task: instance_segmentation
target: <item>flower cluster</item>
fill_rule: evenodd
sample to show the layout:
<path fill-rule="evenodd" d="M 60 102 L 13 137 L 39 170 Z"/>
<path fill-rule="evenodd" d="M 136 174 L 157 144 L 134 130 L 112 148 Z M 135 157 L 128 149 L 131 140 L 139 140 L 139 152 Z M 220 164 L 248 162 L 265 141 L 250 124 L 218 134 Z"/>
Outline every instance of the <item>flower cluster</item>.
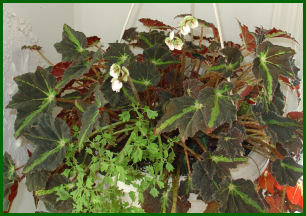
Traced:
<path fill-rule="evenodd" d="M 110 76 L 113 77 L 111 81 L 112 85 L 112 90 L 116 92 L 120 92 L 120 90 L 122 87 L 123 86 L 122 81 L 127 82 L 129 74 L 129 72 L 127 68 L 123 66 L 121 67 L 119 64 L 115 63 L 111 66 L 110 71 Z"/>
<path fill-rule="evenodd" d="M 168 36 L 165 40 L 165 44 L 166 43 L 170 50 L 175 50 L 173 49 L 181 50 L 183 46 L 183 44 L 182 40 L 178 37 L 177 38 L 174 34 L 174 31 L 172 31 L 169 36 L 169 38 Z"/>
<path fill-rule="evenodd" d="M 198 27 L 198 20 L 192 16 L 185 16 L 183 20 L 180 22 L 179 26 L 181 34 L 186 35 L 190 32 L 191 29 Z"/>

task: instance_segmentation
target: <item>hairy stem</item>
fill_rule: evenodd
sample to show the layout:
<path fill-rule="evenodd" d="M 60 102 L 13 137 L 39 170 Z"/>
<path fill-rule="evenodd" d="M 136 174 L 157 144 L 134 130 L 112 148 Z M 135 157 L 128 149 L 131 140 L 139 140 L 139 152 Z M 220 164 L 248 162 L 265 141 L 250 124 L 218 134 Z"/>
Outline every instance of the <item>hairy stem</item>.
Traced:
<path fill-rule="evenodd" d="M 35 49 L 38 53 L 49 65 L 54 66 L 54 64 L 44 55 L 43 54 L 40 50 Z"/>
<path fill-rule="evenodd" d="M 140 108 L 141 106 L 141 102 L 137 91 L 134 85 L 132 80 L 131 79 L 129 75 L 128 77 L 128 82 L 136 99 L 138 101 Z"/>
<path fill-rule="evenodd" d="M 173 201 L 172 206 L 171 213 L 176 213 L 176 208 L 178 193 L 179 180 L 180 172 L 180 167 L 178 162 L 177 165 L 178 163 L 177 170 L 176 174 L 173 173 L 172 177 L 173 191 Z"/>
<path fill-rule="evenodd" d="M 185 50 L 185 46 L 183 46 L 181 59 L 182 63 L 180 78 L 180 86 L 182 87 L 183 85 L 185 70 L 186 57 Z M 184 36 L 182 36 L 182 41 L 184 44 Z"/>

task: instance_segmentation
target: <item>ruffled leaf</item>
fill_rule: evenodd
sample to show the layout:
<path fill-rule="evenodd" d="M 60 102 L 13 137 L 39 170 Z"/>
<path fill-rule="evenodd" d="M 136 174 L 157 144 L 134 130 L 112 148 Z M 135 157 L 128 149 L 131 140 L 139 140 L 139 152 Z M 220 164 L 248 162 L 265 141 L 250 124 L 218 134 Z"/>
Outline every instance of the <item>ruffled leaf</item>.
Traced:
<path fill-rule="evenodd" d="M 36 171 L 46 170 L 47 171 L 53 171 L 60 165 L 61 165 L 65 157 L 66 148 L 66 144 L 70 141 L 71 137 L 70 133 L 70 129 L 63 120 L 59 119 L 53 120 L 50 114 L 42 114 L 37 120 L 34 124 L 32 128 L 28 130 L 23 135 L 36 146 L 36 148 L 32 156 L 28 161 L 22 173 L 28 173 L 35 170 Z"/>
<path fill-rule="evenodd" d="M 65 24 L 63 28 L 62 41 L 54 45 L 57 51 L 58 52 L 62 54 L 62 61 L 66 62 L 73 61 L 83 60 L 88 54 L 88 51 L 86 50 L 87 44 L 87 39 L 85 35 L 81 32 L 76 31 L 66 24 Z"/>
<path fill-rule="evenodd" d="M 9 108 L 17 109 L 17 117 L 15 121 L 15 136 L 21 135 L 26 127 L 32 123 L 41 113 L 48 112 L 54 107 L 55 103 L 55 99 L 56 93 L 54 89 L 57 83 L 56 79 L 49 73 L 51 68 L 45 69 L 40 68 L 34 73 L 28 73 L 15 77 L 14 79 L 18 86 L 18 91 L 12 98 L 12 99 L 7 106 Z"/>
<path fill-rule="evenodd" d="M 131 42 L 137 39 L 138 37 L 138 32 L 136 31 L 136 27 L 131 27 L 133 28 L 126 29 L 123 36 L 123 40 L 128 41 L 126 42 Z"/>
<path fill-rule="evenodd" d="M 143 18 L 138 20 L 140 21 L 140 22 L 147 27 L 149 27 L 151 29 L 158 29 L 163 30 L 172 29 L 174 28 L 170 26 L 165 24 L 162 22 L 157 20 L 153 20 L 149 18 Z"/>
<path fill-rule="evenodd" d="M 249 32 L 248 27 L 246 25 L 242 25 L 240 22 L 240 21 L 237 20 L 241 30 L 240 38 L 242 39 L 242 42 L 245 48 L 250 52 L 256 51 L 255 50 L 256 46 L 256 42 L 255 38 L 253 34 Z"/>
<path fill-rule="evenodd" d="M 280 185 L 288 185 L 293 187 L 296 186 L 298 180 L 303 174 L 303 166 L 300 165 L 296 163 L 293 159 L 289 157 L 286 157 L 282 160 L 278 159 L 273 162 L 272 165 L 272 174 Z"/>

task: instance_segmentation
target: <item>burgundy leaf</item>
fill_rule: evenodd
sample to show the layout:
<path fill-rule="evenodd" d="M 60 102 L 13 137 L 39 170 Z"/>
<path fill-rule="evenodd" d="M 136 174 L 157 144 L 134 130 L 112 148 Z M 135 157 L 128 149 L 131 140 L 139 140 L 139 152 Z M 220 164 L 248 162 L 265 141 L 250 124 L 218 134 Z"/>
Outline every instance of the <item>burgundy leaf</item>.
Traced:
<path fill-rule="evenodd" d="M 279 195 L 276 195 L 272 196 L 268 196 L 265 198 L 270 207 L 269 213 L 282 213 L 281 211 L 281 207 L 282 199 Z M 285 204 L 283 208 L 284 212 L 286 212 L 286 206 Z"/>
<path fill-rule="evenodd" d="M 256 47 L 256 43 L 255 38 L 249 31 L 247 26 L 245 25 L 241 25 L 241 23 L 237 20 L 241 29 L 241 33 L 240 36 L 245 47 L 249 52 L 253 52 L 254 51 Z"/>
<path fill-rule="evenodd" d="M 91 47 L 90 46 L 94 45 L 99 42 L 101 38 L 100 38 L 96 36 L 90 36 L 92 37 L 87 37 L 87 47 Z"/>
<path fill-rule="evenodd" d="M 292 40 L 298 44 L 298 42 L 288 33 L 279 29 L 273 28 L 274 29 L 267 30 L 265 33 L 266 37 L 268 38 L 272 38 L 279 37 L 286 38 Z"/>
<path fill-rule="evenodd" d="M 149 18 L 143 18 L 138 20 L 144 25 L 150 28 L 165 30 L 169 29 L 173 29 L 172 27 L 167 25 L 162 22 L 157 20 L 153 20 Z"/>
<path fill-rule="evenodd" d="M 31 151 L 27 149 L 28 156 L 31 157 L 32 156 L 32 152 Z"/>
<path fill-rule="evenodd" d="M 71 62 L 60 62 L 53 66 L 51 73 L 55 78 L 56 76 L 57 81 L 61 81 L 62 78 L 66 69 L 70 66 Z"/>

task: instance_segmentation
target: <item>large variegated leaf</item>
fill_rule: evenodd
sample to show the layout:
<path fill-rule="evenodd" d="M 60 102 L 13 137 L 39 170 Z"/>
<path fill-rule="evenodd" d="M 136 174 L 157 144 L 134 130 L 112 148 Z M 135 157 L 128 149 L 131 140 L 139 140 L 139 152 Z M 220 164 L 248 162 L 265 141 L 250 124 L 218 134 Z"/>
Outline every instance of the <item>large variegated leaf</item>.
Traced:
<path fill-rule="evenodd" d="M 83 112 L 81 123 L 82 121 L 82 124 L 79 135 L 78 139 L 79 151 L 83 148 L 83 144 L 86 140 L 87 135 L 91 132 L 94 126 L 94 125 L 97 121 L 100 113 L 99 108 L 101 107 L 103 98 L 97 93 L 102 93 L 97 91 L 95 93 L 96 101 L 95 103 L 88 106 L 84 113 Z"/>
<path fill-rule="evenodd" d="M 42 114 L 37 120 L 29 130 L 25 131 L 24 136 L 34 144 L 36 148 L 32 156 L 28 161 L 23 171 L 24 173 L 28 173 L 35 170 L 36 171 L 46 170 L 47 171 L 53 171 L 60 165 L 61 165 L 65 157 L 66 148 L 66 144 L 70 141 L 71 137 L 69 128 L 63 120 L 59 119 L 54 120 L 50 114 Z"/>
<path fill-rule="evenodd" d="M 143 49 L 148 48 L 155 46 L 162 46 L 166 47 L 164 41 L 166 37 L 164 33 L 165 32 L 159 31 L 154 30 L 150 32 L 143 32 L 139 33 L 138 44 L 139 42 L 140 47 L 145 48 Z"/>
<path fill-rule="evenodd" d="M 199 193 L 201 197 L 204 202 L 208 202 L 215 199 L 216 192 L 220 189 L 220 185 L 223 180 L 225 176 L 230 176 L 229 170 L 228 169 L 224 169 L 220 166 L 218 164 L 216 161 L 212 160 L 211 155 L 209 152 L 207 152 L 203 154 L 202 155 L 203 160 L 195 162 L 193 165 L 192 170 L 192 188 L 200 191 Z"/>
<path fill-rule="evenodd" d="M 217 200 L 220 200 L 222 202 L 222 206 L 220 209 L 221 212 L 228 213 L 264 213 L 265 211 L 264 206 L 255 189 L 252 181 L 243 179 L 238 179 L 233 181 L 228 180 L 225 184 L 221 186 L 222 188 L 217 195 Z"/>
<path fill-rule="evenodd" d="M 286 143 L 290 143 L 298 138 L 296 133 L 301 127 L 301 125 L 296 121 L 292 119 L 284 117 L 282 117 L 273 112 L 269 112 L 262 115 L 263 122 L 264 122 L 266 126 L 265 131 L 270 135 L 272 143 L 276 144 L 278 142 L 283 144 L 286 149 Z"/>
<path fill-rule="evenodd" d="M 88 52 L 86 49 L 87 45 L 87 39 L 85 35 L 81 32 L 76 31 L 66 24 L 65 24 L 63 28 L 62 41 L 54 45 L 57 51 L 62 54 L 62 61 L 73 61 L 82 60 L 87 56 Z"/>
<path fill-rule="evenodd" d="M 208 68 L 209 71 L 217 71 L 223 74 L 224 77 L 230 77 L 232 73 L 233 70 L 239 67 L 243 59 L 243 57 L 241 53 L 238 48 L 234 47 L 235 48 L 228 47 L 226 48 L 221 50 L 221 52 L 226 56 L 222 58 L 219 63 Z"/>
<path fill-rule="evenodd" d="M 154 86 L 158 84 L 160 80 L 160 74 L 154 64 L 150 63 L 144 63 L 136 62 L 132 64 L 131 64 L 129 69 L 130 75 L 134 84 L 135 84 L 136 89 L 141 92 L 146 90 L 148 86 Z"/>
<path fill-rule="evenodd" d="M 56 89 L 59 89 L 63 87 L 73 79 L 80 78 L 80 76 L 88 72 L 93 64 L 97 62 L 102 56 L 102 54 L 100 51 L 96 51 L 98 52 L 94 53 L 92 59 L 88 62 L 82 62 L 77 64 L 73 64 L 71 65 L 65 70 L 64 75 L 61 80 L 56 86 Z"/>
<path fill-rule="evenodd" d="M 189 137 L 191 137 L 200 130 L 206 133 L 209 133 L 219 126 L 225 123 L 231 124 L 236 118 L 237 110 L 232 101 L 232 98 L 229 93 L 232 88 L 232 84 L 227 83 L 222 84 L 216 89 L 208 87 L 201 90 L 197 99 L 187 96 L 172 99 L 167 106 L 165 114 L 158 123 L 156 128 L 155 133 L 169 132 L 178 128 L 180 133 L 181 139 L 185 140 Z"/>
<path fill-rule="evenodd" d="M 44 112 L 48 112 L 54 107 L 55 103 L 55 99 L 56 93 L 54 89 L 57 83 L 56 78 L 51 75 L 50 72 L 51 68 L 45 69 L 38 68 L 35 73 L 28 73 L 15 77 L 15 81 L 18 86 L 18 91 L 12 98 L 7 107 L 17 109 L 17 117 L 15 121 L 15 136 L 19 136 L 23 132 L 25 128 L 29 125 L 36 119 L 38 115 Z"/>
<path fill-rule="evenodd" d="M 298 180 L 303 174 L 303 166 L 300 165 L 296 163 L 293 159 L 289 157 L 286 157 L 282 160 L 278 159 L 273 162 L 272 165 L 272 174 L 275 178 L 278 183 L 282 185 L 288 185 L 293 187 L 297 185 L 296 184 Z"/>
<path fill-rule="evenodd" d="M 220 138 L 218 141 L 218 147 L 216 148 L 224 150 L 225 154 L 231 157 L 231 158 L 239 156 L 242 156 L 242 154 L 244 151 L 243 147 L 242 146 L 242 142 L 244 141 L 245 137 L 241 130 L 240 131 L 237 127 L 233 127 L 230 129 L 225 133 L 223 133 L 219 134 Z"/>
<path fill-rule="evenodd" d="M 33 171 L 27 174 L 26 179 L 26 185 L 29 192 L 45 189 L 49 175 L 50 173 L 46 171 L 42 170 L 40 171 Z"/>
<path fill-rule="evenodd" d="M 15 164 L 10 154 L 6 152 L 5 153 L 3 157 L 3 210 L 8 210 L 10 202 L 8 199 L 8 197 L 10 193 L 10 188 L 13 186 L 14 182 L 18 180 L 15 170 Z"/>
<path fill-rule="evenodd" d="M 172 64 L 181 63 L 175 57 L 171 56 L 171 52 L 167 48 L 158 46 L 154 46 L 144 50 L 143 55 L 144 61 L 152 63 L 156 66 L 161 68 L 165 68 L 169 65 Z"/>
<path fill-rule="evenodd" d="M 257 53 L 258 57 L 254 59 L 253 71 L 256 78 L 264 80 L 263 82 L 266 94 L 270 100 L 272 100 L 275 90 L 278 84 L 279 75 L 286 76 L 284 77 L 295 78 L 289 61 L 291 56 L 295 55 L 295 51 L 290 48 L 281 46 L 275 45 L 269 42 L 264 42 L 259 45 Z"/>
<path fill-rule="evenodd" d="M 112 64 L 116 63 L 120 65 L 127 66 L 127 65 L 130 61 L 130 60 L 134 58 L 134 56 L 129 47 L 127 44 L 117 43 L 110 43 L 109 47 L 106 52 L 104 56 L 104 59 L 108 62 L 105 64 L 109 67 L 111 67 Z"/>
<path fill-rule="evenodd" d="M 183 82 L 184 91 L 184 95 L 194 97 L 192 98 L 197 98 L 201 89 L 202 89 L 203 85 L 203 83 L 197 79 L 188 79 Z"/>

